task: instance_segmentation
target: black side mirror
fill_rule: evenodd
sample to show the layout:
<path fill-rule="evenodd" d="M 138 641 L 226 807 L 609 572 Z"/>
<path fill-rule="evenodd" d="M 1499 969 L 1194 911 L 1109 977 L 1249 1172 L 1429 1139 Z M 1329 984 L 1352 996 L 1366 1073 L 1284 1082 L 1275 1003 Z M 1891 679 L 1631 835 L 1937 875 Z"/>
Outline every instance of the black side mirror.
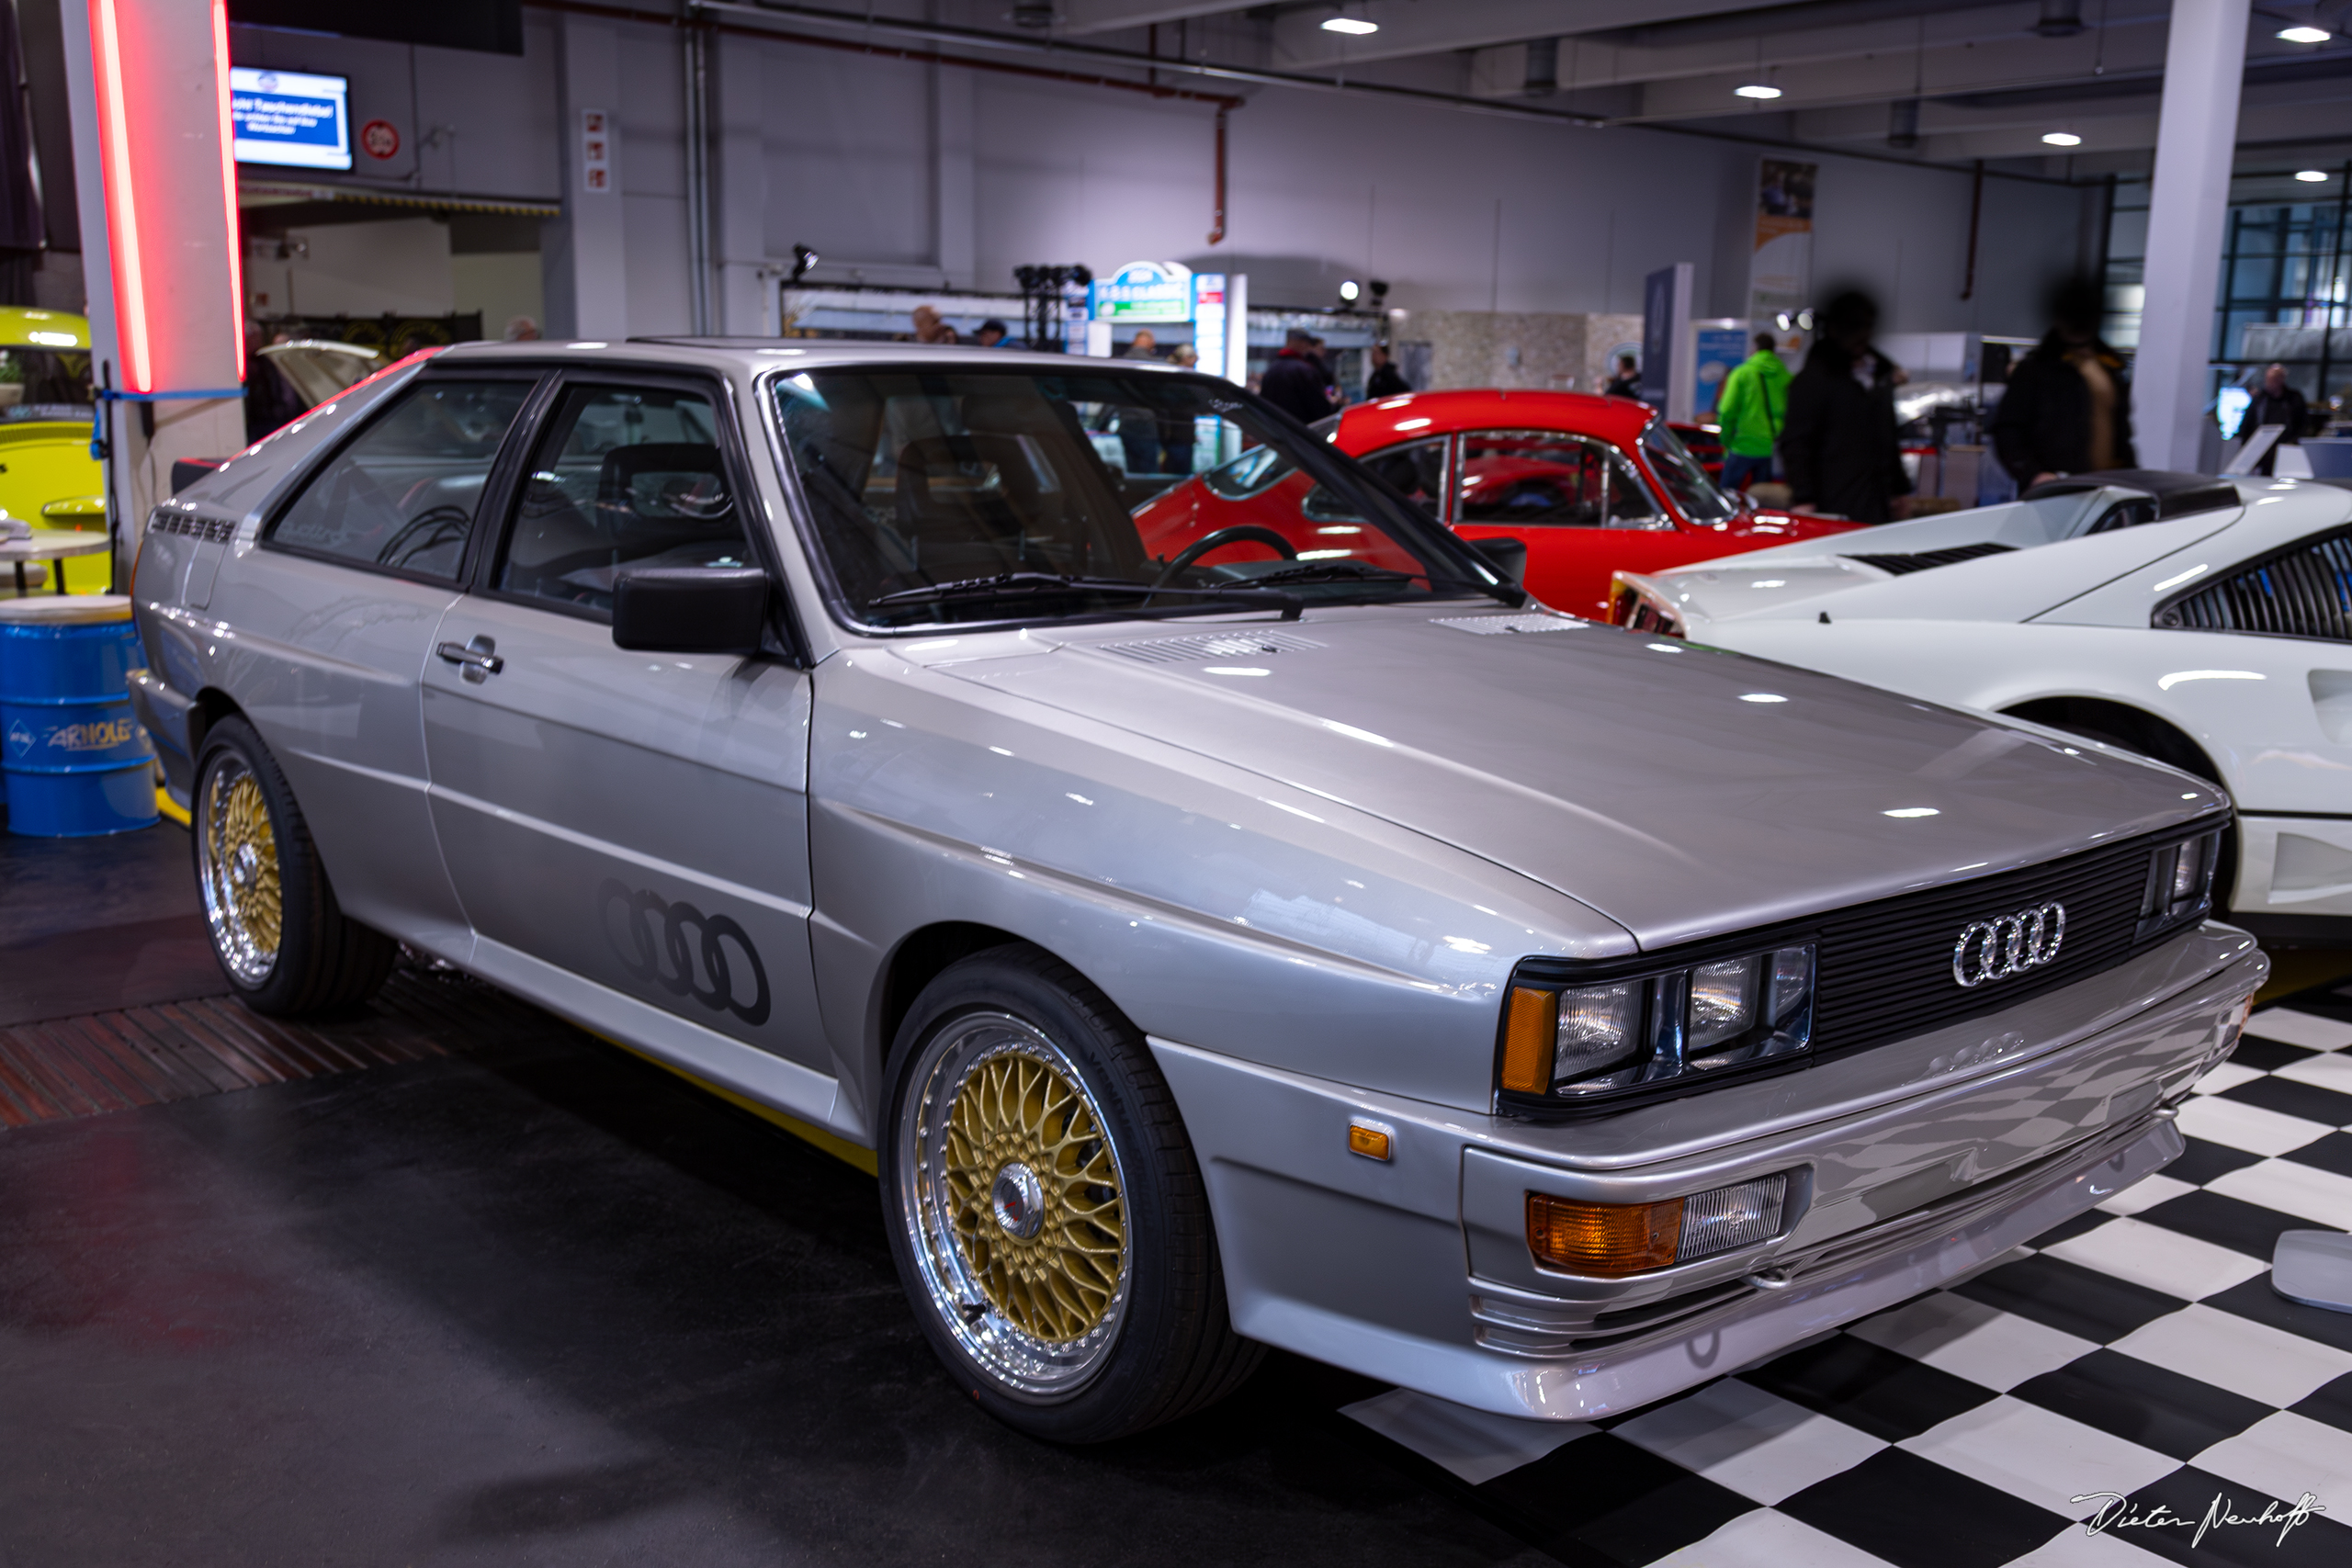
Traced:
<path fill-rule="evenodd" d="M 1494 536 L 1463 540 L 1482 557 L 1510 583 L 1523 583 L 1528 558 L 1528 546 L 1524 540 L 1510 536 Z"/>
<path fill-rule="evenodd" d="M 770 582 L 763 570 L 752 568 L 661 568 L 630 569 L 616 574 L 612 628 L 613 642 L 620 649 L 660 652 L 749 654 L 759 651 L 765 626 Z"/>

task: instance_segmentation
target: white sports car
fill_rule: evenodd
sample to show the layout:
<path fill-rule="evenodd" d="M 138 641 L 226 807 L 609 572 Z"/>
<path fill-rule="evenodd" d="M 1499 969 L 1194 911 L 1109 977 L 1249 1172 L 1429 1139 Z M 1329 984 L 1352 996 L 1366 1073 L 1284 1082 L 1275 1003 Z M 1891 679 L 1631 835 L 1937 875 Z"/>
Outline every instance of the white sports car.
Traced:
<path fill-rule="evenodd" d="M 2151 756 L 2225 787 L 2240 810 L 2234 863 L 2222 866 L 2235 921 L 2269 939 L 2319 942 L 2352 940 L 2352 493 L 2334 482 L 2128 472 L 2057 480 L 2019 502 L 1749 553 L 1656 574 L 1619 573 L 1612 607 L 1616 623 L 1858 679 L 1925 699 L 2018 717 Z"/>

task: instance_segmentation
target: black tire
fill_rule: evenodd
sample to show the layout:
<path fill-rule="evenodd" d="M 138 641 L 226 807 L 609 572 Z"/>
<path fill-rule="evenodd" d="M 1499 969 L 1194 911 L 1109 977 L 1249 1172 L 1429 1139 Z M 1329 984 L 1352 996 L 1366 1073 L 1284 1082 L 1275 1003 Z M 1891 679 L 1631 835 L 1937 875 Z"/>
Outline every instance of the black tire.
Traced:
<path fill-rule="evenodd" d="M 288 1016 L 348 1007 L 366 999 L 382 985 L 399 953 L 395 941 L 344 917 L 290 789 L 265 743 L 243 717 L 227 716 L 209 727 L 198 753 L 191 815 L 192 857 L 215 954 L 240 1000 L 257 1013 Z"/>
<path fill-rule="evenodd" d="M 1172 1420 L 1227 1396 L 1257 1367 L 1263 1348 L 1233 1333 L 1203 1179 L 1174 1101 L 1139 1032 L 1080 974 L 1037 948 L 1018 943 L 971 955 L 945 968 L 917 998 L 893 1043 L 879 1159 L 886 1215 L 900 1278 L 927 1338 L 959 1386 L 999 1420 L 1034 1437 L 1066 1443 L 1104 1442 Z M 1058 1158 L 1040 1156 L 1055 1192 L 1019 1179 L 1021 1138 L 1061 1139 Z M 975 1105 L 1011 1106 L 1034 1107 L 1042 1135 L 1022 1132 L 1023 1111 L 986 1122 L 987 1145 L 973 1142 Z M 1115 1285 L 1101 1269 L 1113 1220 L 1120 1234 Z M 1056 1123 L 1055 1079 L 1077 1080 Z M 1007 1215 L 1035 1214 L 1024 1233 Z"/>

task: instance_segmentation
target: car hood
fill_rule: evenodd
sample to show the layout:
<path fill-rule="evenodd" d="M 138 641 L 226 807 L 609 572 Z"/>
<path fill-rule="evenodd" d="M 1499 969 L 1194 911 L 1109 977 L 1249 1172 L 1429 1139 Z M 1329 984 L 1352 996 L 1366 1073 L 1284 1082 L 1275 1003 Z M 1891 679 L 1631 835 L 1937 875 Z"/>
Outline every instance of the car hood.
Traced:
<path fill-rule="evenodd" d="M 1463 606 L 1322 611 L 1297 624 L 1030 631 L 1010 657 L 922 659 L 938 671 L 1210 756 L 1425 834 L 1580 900 L 1625 926 L 1646 949 L 1744 929 L 2041 861 L 2225 807 L 2211 790 L 2169 770 L 2068 748 L 2042 735 L 1793 668 L 1553 615 Z"/>

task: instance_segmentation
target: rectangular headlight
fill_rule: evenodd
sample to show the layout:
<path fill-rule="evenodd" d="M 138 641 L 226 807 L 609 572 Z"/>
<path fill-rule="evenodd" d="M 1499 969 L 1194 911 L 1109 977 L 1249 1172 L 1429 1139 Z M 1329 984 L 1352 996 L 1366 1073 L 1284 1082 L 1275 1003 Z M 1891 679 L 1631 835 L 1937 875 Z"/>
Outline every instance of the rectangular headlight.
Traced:
<path fill-rule="evenodd" d="M 2216 831 L 2156 850 L 2152 855 L 2137 933 L 2141 941 L 2171 926 L 2185 923 L 2206 913 L 2211 907 L 2214 877 L 2219 858 L 2220 833 Z"/>
<path fill-rule="evenodd" d="M 1810 1045 L 1814 994 L 1814 947 L 1804 943 L 1588 986 L 1514 986 L 1508 1003 L 1500 1086 L 1508 1092 L 1558 1101 L 1577 1101 L 1806 1050 Z"/>

